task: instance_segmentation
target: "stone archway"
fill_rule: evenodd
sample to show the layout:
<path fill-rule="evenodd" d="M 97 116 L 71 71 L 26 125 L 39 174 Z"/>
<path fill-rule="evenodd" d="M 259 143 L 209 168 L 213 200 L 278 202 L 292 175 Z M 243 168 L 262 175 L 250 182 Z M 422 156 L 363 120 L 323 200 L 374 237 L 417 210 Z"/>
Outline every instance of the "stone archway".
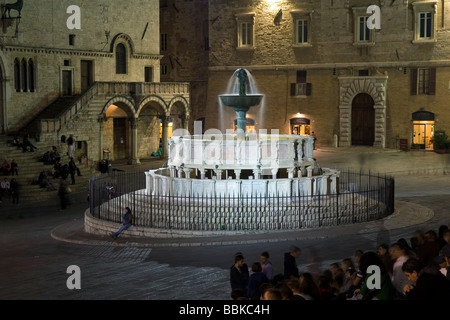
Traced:
<path fill-rule="evenodd" d="M 107 157 L 113 160 L 123 160 L 128 159 L 128 163 L 139 163 L 136 153 L 136 123 L 137 125 L 135 109 L 133 102 L 126 97 L 122 96 L 116 96 L 108 101 L 104 106 L 99 116 L 99 151 L 100 159 Z M 107 154 L 104 154 L 106 150 Z"/>
<path fill-rule="evenodd" d="M 373 101 L 374 117 L 374 141 L 373 146 L 379 148 L 385 148 L 386 144 L 386 89 L 388 76 L 374 76 L 360 77 L 346 76 L 344 77 L 339 77 L 340 97 L 340 101 L 339 110 L 340 114 L 339 133 L 339 145 L 343 147 L 352 145 L 353 128 L 352 109 L 352 103 L 358 94 L 364 93 L 370 96 Z"/>

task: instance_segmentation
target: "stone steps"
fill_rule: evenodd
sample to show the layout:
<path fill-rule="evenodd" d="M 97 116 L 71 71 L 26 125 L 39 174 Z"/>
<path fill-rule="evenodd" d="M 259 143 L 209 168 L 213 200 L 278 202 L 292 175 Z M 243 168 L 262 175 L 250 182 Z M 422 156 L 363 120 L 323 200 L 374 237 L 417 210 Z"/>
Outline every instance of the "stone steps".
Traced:
<path fill-rule="evenodd" d="M 34 152 L 25 152 L 18 148 L 7 143 L 13 138 L 9 136 L 0 136 L 0 160 L 2 164 L 6 158 L 10 163 L 13 158 L 18 164 L 19 175 L 5 176 L 10 180 L 14 177 L 19 184 L 19 201 L 21 207 L 32 207 L 47 204 L 51 202 L 57 201 L 57 191 L 48 191 L 44 188 L 41 188 L 37 185 L 33 185 L 32 182 L 37 180 L 41 171 L 46 170 L 51 172 L 53 165 L 46 165 L 37 159 L 47 151 L 50 150 L 53 144 L 43 141 L 38 142 L 31 139 L 32 144 L 39 148 Z M 75 185 L 69 185 L 73 193 L 87 193 L 89 186 L 89 180 L 92 175 L 95 174 L 95 170 L 90 167 L 85 166 L 76 161 L 77 165 L 81 172 L 82 176 L 75 176 Z M 3 197 L 0 209 L 13 208 L 11 199 Z M 65 153 L 65 148 L 61 152 L 61 163 L 65 164 L 69 162 L 69 158 Z M 58 189 L 59 180 L 50 177 L 49 181 Z M 66 182 L 71 183 L 70 175 Z M 0 179 L 3 180 L 4 176 L 0 174 Z"/>

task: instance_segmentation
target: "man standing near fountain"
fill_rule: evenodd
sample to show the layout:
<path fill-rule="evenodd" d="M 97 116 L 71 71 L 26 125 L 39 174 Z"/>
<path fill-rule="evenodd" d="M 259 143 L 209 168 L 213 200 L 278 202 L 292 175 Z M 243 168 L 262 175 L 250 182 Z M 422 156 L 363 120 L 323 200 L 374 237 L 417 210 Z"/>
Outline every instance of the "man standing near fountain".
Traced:
<path fill-rule="evenodd" d="M 284 275 L 285 279 L 289 279 L 292 277 L 299 278 L 299 271 L 297 266 L 296 259 L 300 256 L 301 252 L 300 248 L 299 248 L 295 246 L 291 246 L 288 253 L 287 251 L 284 256 Z"/>

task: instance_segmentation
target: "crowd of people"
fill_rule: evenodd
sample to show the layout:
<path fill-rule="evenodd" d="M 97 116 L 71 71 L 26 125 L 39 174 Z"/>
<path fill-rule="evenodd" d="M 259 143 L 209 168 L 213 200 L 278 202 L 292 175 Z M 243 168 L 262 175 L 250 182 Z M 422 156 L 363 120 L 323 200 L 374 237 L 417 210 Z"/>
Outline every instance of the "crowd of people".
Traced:
<path fill-rule="evenodd" d="M 288 252 L 284 253 L 283 272 L 276 273 L 270 259 L 267 251 L 261 253 L 260 260 L 252 263 L 251 268 L 244 262 L 244 255 L 240 252 L 236 253 L 230 271 L 231 299 L 236 300 L 415 300 L 450 300 L 450 228 L 446 225 L 441 225 L 437 231 L 431 230 L 426 232 L 416 231 L 408 242 L 403 237 L 391 245 L 380 244 L 376 251 L 368 251 L 356 250 L 353 256 L 331 264 L 327 269 L 314 272 L 306 272 L 300 273 L 296 261 L 301 254 L 301 249 L 295 246 L 290 247 Z"/>
<path fill-rule="evenodd" d="M 38 148 L 33 145 L 30 140 L 30 136 L 27 132 L 24 136 L 23 140 L 21 141 L 19 136 L 18 135 L 13 138 L 12 143 L 12 144 L 18 148 L 20 148 L 24 151 L 22 152 L 35 152 Z"/>
<path fill-rule="evenodd" d="M 6 176 L 11 175 L 18 175 L 18 166 L 17 162 L 13 159 L 10 163 L 5 159 L 1 167 L 1 171 L 5 177 L 3 179 L 0 184 L 0 202 L 1 204 L 4 198 L 12 199 L 12 204 L 19 204 L 19 185 L 16 179 L 12 177 L 9 181 Z"/>

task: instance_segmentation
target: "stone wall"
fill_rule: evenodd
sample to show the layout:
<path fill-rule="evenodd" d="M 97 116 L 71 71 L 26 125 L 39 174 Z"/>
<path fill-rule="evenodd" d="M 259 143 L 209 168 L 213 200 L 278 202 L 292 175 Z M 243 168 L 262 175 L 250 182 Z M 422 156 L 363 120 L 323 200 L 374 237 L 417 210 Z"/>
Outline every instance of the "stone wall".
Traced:
<path fill-rule="evenodd" d="M 251 109 L 248 116 L 256 120 L 256 129 L 279 129 L 282 134 L 289 133 L 289 119 L 300 116 L 311 120 L 311 131 L 315 132 L 319 146 L 333 146 L 336 138 L 346 134 L 342 129 L 340 106 L 344 89 L 340 86 L 339 77 L 366 75 L 375 81 L 378 76 L 386 76 L 387 80 L 382 89 L 385 93 L 385 105 L 377 117 L 383 117 L 384 127 L 376 132 L 376 147 L 399 148 L 399 139 L 406 139 L 412 143 L 412 113 L 421 109 L 435 113 L 436 118 L 435 129 L 450 132 L 450 114 L 446 105 L 450 97 L 449 82 L 450 53 L 447 49 L 450 42 L 448 30 L 450 26 L 450 6 L 447 2 L 437 1 L 436 5 L 428 3 L 429 9 L 434 13 L 435 39 L 419 42 L 415 41 L 415 22 L 414 8 L 420 1 L 386 1 L 376 2 L 381 8 L 381 30 L 372 31 L 372 42 L 362 45 L 355 42 L 355 16 L 375 2 L 369 0 L 315 1 L 275 1 L 237 0 L 210 0 L 210 19 L 219 17 L 210 28 L 211 46 L 207 106 L 206 128 L 231 129 L 235 116 L 231 110 L 220 111 L 217 95 L 224 93 L 230 78 L 237 67 L 245 67 L 251 71 L 256 81 L 259 92 L 266 95 L 264 108 L 260 116 L 260 107 Z M 411 71 L 418 68 L 436 68 L 436 91 L 434 95 L 411 95 Z M 254 47 L 249 49 L 237 48 L 237 25 L 236 18 L 243 14 L 254 15 Z M 295 29 L 294 20 L 300 15 L 310 22 L 309 44 L 305 45 L 294 44 Z M 307 72 L 306 82 L 311 83 L 311 96 L 290 96 L 290 88 L 300 70 Z"/>
<path fill-rule="evenodd" d="M 161 75 L 161 81 L 175 81 L 190 82 L 191 86 L 190 103 L 192 110 L 189 126 L 190 131 L 193 133 L 193 122 L 199 118 L 205 117 L 206 113 L 206 102 L 208 75 L 208 62 L 209 48 L 208 43 L 209 39 L 208 0 L 197 0 L 193 1 L 177 0 L 161 0 L 160 32 L 167 35 L 167 50 L 161 51 L 162 58 L 161 65 L 167 66 L 167 75 Z"/>
<path fill-rule="evenodd" d="M 7 125 L 10 131 L 19 129 L 52 102 L 62 92 L 62 70 L 72 71 L 73 94 L 81 94 L 81 59 L 93 62 L 93 74 L 92 81 L 114 81 L 143 82 L 145 67 L 153 67 L 153 81 L 159 82 L 159 33 L 154 31 L 159 29 L 159 0 L 136 0 L 110 3 L 98 0 L 89 1 L 79 5 L 81 12 L 81 29 L 68 30 L 66 23 L 71 14 L 66 14 L 66 8 L 75 3 L 71 1 L 44 0 L 37 2 L 25 1 L 16 33 L 16 19 L 3 20 L 3 39 L 0 57 L 3 76 L 5 95 L 3 106 L 7 116 Z M 14 85 L 14 61 L 17 57 L 19 61 L 32 59 L 34 64 L 35 84 L 35 92 L 16 92 Z M 115 46 L 119 43 L 123 43 L 127 50 L 127 74 L 116 74 Z M 69 44 L 69 35 L 75 36 L 73 45 Z M 16 12 L 12 11 L 10 15 L 15 16 Z"/>

